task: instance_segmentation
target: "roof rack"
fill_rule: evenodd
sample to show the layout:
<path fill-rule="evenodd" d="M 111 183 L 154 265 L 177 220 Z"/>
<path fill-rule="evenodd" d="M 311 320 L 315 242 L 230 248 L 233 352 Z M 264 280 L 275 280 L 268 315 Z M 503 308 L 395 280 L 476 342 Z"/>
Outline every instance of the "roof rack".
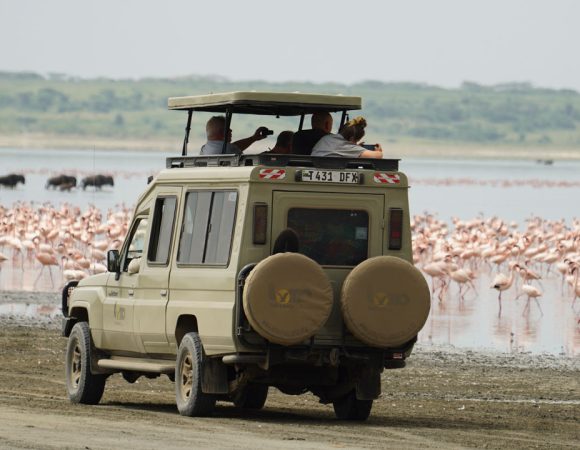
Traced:
<path fill-rule="evenodd" d="M 399 159 L 374 159 L 358 158 L 326 157 L 315 157 L 303 155 L 281 154 L 267 154 L 245 155 L 226 154 L 222 155 L 192 156 L 171 157 L 167 157 L 166 166 L 169 169 L 173 168 L 216 167 L 225 167 L 258 166 L 258 165 L 284 167 L 290 166 L 303 167 L 310 167 L 326 169 L 361 169 L 394 171 L 398 171 Z"/>

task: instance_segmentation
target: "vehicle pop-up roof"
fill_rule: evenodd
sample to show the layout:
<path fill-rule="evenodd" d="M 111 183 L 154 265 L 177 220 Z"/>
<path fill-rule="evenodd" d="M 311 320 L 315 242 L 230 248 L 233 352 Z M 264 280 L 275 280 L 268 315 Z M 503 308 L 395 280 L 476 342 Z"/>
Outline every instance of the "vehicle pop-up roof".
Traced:
<path fill-rule="evenodd" d="M 226 119 L 226 129 L 230 127 L 231 118 L 234 113 L 239 114 L 271 115 L 276 116 L 300 116 L 299 129 L 302 129 L 305 115 L 320 111 L 331 112 L 343 112 L 339 128 L 344 123 L 347 111 L 361 109 L 362 105 L 361 98 L 353 96 L 294 93 L 255 92 L 232 92 L 228 93 L 222 93 L 182 97 L 172 97 L 168 99 L 168 109 L 173 110 L 188 110 L 188 115 L 185 138 L 183 146 L 182 156 L 186 156 L 193 111 L 200 111 L 224 114 Z"/>

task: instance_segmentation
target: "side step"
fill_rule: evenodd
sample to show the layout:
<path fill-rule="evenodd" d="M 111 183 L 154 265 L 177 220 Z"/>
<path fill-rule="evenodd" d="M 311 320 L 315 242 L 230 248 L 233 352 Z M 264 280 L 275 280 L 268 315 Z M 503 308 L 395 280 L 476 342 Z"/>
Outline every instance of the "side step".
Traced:
<path fill-rule="evenodd" d="M 110 369 L 125 370 L 139 372 L 149 372 L 167 374 L 175 372 L 175 362 L 170 360 L 162 360 L 122 357 L 113 356 L 109 359 L 100 359 L 97 363 L 98 367 L 105 369 Z"/>

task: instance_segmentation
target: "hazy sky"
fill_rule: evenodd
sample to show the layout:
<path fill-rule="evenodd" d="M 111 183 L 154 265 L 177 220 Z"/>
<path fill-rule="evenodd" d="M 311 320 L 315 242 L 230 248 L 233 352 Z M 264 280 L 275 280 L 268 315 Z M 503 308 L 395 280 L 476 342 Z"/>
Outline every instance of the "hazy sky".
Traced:
<path fill-rule="evenodd" d="M 372 79 L 387 81 L 412 81 L 453 87 L 465 80 L 486 84 L 527 80 L 537 86 L 580 89 L 580 0 L 397 0 L 367 1 L 271 0 L 207 1 L 185 0 L 0 0 L 0 71 L 56 72 L 85 77 L 141 78 L 149 76 L 218 75 L 237 80 L 263 79 L 273 81 L 295 80 L 351 82 Z"/>

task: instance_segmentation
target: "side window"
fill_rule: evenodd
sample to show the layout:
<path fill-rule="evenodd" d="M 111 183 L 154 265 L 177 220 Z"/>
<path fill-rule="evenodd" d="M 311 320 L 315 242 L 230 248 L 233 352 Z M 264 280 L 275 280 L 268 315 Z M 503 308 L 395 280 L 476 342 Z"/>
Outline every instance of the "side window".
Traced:
<path fill-rule="evenodd" d="M 186 197 L 186 201 L 185 208 L 182 231 L 177 258 L 178 263 L 189 264 L 200 264 L 203 262 L 205 239 L 207 232 L 208 221 L 211 205 L 212 192 L 189 192 Z"/>
<path fill-rule="evenodd" d="M 237 201 L 237 192 L 233 191 L 195 191 L 187 193 L 182 232 L 177 259 L 180 264 L 206 264 L 227 265 L 229 257 L 234 226 Z"/>
<path fill-rule="evenodd" d="M 163 264 L 168 263 L 172 237 L 176 205 L 176 197 L 171 196 L 159 197 L 156 199 L 150 240 L 148 250 L 148 261 L 152 263 Z"/>
<path fill-rule="evenodd" d="M 205 256 L 205 263 L 214 264 L 227 264 L 229 256 L 233 231 L 236 208 L 237 192 L 215 192 L 213 196 L 213 201 L 211 213 L 210 225 L 208 228 L 208 232 Z"/>
<path fill-rule="evenodd" d="M 124 261 L 123 267 L 123 271 L 127 271 L 128 265 L 132 259 L 138 258 L 142 257 L 144 247 L 145 237 L 148 221 L 146 218 L 137 218 L 135 226 L 133 228 L 133 232 L 131 238 Z"/>

